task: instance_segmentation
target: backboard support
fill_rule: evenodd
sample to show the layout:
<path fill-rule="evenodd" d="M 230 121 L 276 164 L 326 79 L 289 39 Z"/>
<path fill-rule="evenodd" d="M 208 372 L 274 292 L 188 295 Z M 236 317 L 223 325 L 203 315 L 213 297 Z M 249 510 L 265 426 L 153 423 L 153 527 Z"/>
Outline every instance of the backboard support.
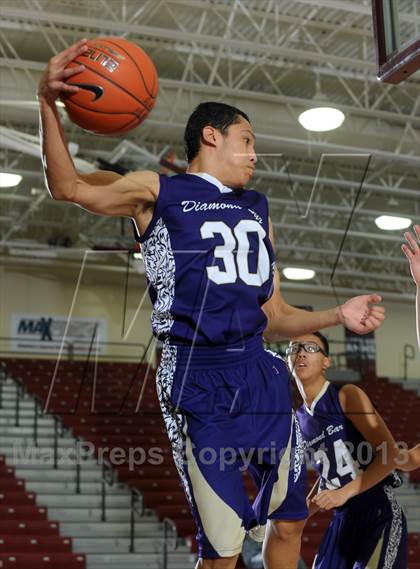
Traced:
<path fill-rule="evenodd" d="M 399 8 L 399 0 L 372 0 L 373 29 L 377 55 L 378 70 L 377 77 L 381 82 L 397 84 L 405 80 L 420 69 L 420 36 L 416 31 L 416 27 L 411 27 L 407 20 L 407 13 L 401 14 Z"/>

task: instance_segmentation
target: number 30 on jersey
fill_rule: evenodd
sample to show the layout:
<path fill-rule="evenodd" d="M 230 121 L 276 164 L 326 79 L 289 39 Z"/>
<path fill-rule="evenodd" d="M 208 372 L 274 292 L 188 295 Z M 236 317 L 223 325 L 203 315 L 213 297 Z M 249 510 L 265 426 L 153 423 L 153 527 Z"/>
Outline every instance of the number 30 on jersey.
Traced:
<path fill-rule="evenodd" d="M 220 235 L 225 243 L 215 247 L 214 256 L 222 260 L 224 265 L 223 271 L 219 266 L 207 266 L 208 279 L 217 284 L 228 284 L 235 283 L 238 277 L 247 285 L 260 286 L 268 280 L 270 275 L 270 261 L 268 252 L 264 242 L 267 233 L 262 226 L 255 220 L 243 219 L 232 229 L 223 221 L 207 221 L 200 228 L 202 239 L 208 239 Z M 249 233 L 258 234 L 258 252 L 250 251 Z M 250 272 L 248 263 L 250 252 L 258 255 L 256 272 Z"/>

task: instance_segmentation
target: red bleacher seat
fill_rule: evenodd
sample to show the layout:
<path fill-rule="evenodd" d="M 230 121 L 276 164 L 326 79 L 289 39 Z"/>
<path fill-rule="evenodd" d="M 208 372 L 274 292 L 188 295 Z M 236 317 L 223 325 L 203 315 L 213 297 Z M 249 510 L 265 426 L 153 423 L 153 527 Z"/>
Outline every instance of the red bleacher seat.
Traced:
<path fill-rule="evenodd" d="M 47 520 L 47 512 L 46 508 L 34 506 L 17 505 L 19 506 L 0 506 L 0 520 L 10 519 L 11 520 Z"/>
<path fill-rule="evenodd" d="M 409 533 L 408 536 L 408 543 L 410 547 L 420 547 L 420 533 Z M 420 563 L 420 558 L 419 561 Z"/>
<path fill-rule="evenodd" d="M 133 477 L 128 479 L 127 483 L 138 488 L 140 490 L 144 492 L 152 491 L 169 492 L 178 491 L 183 488 L 179 478 L 172 479 L 150 478 L 152 479 L 144 478 L 137 478 Z"/>
<path fill-rule="evenodd" d="M 29 537 L 17 536 L 2 536 L 0 539 L 0 553 L 13 553 L 17 552 L 22 553 L 30 553 L 41 552 L 50 553 L 71 552 L 72 542 L 71 538 L 65 538 L 54 536 L 33 536 Z"/>
<path fill-rule="evenodd" d="M 117 470 L 120 481 L 124 481 L 134 478 L 145 478 L 149 479 L 154 477 L 157 478 L 178 478 L 179 476 L 174 463 L 170 464 L 168 460 L 167 464 L 161 465 L 145 464 L 130 470 L 129 466 L 118 466 Z"/>
<path fill-rule="evenodd" d="M 164 507 L 167 505 L 174 506 L 181 506 L 188 507 L 183 489 L 179 491 L 172 491 L 168 493 L 161 491 L 149 491 L 144 494 L 144 505 L 149 508 L 155 509 L 161 506 Z"/>
<path fill-rule="evenodd" d="M 191 519 L 191 513 L 190 509 L 187 505 L 183 506 L 175 505 L 176 506 L 170 505 L 161 505 L 155 508 L 158 515 L 161 520 L 166 517 L 172 519 L 176 518 L 183 519 Z"/>
<path fill-rule="evenodd" d="M 14 478 L 10 476 L 6 477 L 2 477 L 0 473 L 0 494 L 8 492 L 16 492 L 20 490 L 25 490 L 25 484 L 24 480 Z"/>
<path fill-rule="evenodd" d="M 14 478 L 14 475 L 15 471 L 13 467 L 9 467 L 4 465 L 0 465 L 0 476 L 2 479 L 7 478 Z"/>
<path fill-rule="evenodd" d="M 32 493 L 28 493 L 24 491 L 8 491 L 0 493 L 0 507 L 4 506 L 13 505 L 30 505 L 36 503 L 35 499 L 35 495 Z"/>
<path fill-rule="evenodd" d="M 4 521 L 3 519 L 0 523 L 0 536 L 15 535 L 19 535 L 32 536 L 41 535 L 46 537 L 54 535 L 59 535 L 59 524 L 56 522 L 52 522 L 43 520 L 37 521 L 25 521 L 25 522 L 13 520 Z"/>
<path fill-rule="evenodd" d="M 80 554 L 64 553 L 54 553 L 50 554 L 40 553 L 19 553 L 17 554 L 0 554 L 0 568 L 3 569 L 85 569 L 85 556 Z"/>

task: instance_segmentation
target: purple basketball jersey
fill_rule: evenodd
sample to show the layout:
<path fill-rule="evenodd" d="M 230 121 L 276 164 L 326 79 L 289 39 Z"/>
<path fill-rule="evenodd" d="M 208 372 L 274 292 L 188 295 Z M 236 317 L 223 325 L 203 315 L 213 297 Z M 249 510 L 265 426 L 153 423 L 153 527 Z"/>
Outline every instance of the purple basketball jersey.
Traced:
<path fill-rule="evenodd" d="M 267 197 L 253 190 L 233 190 L 224 186 L 216 179 L 206 174 L 187 174 L 170 177 L 160 176 L 160 191 L 152 219 L 145 233 L 139 239 L 141 245 L 153 308 L 152 325 L 154 334 L 160 338 L 169 337 L 171 341 L 193 343 L 197 346 L 239 345 L 247 339 L 261 334 L 266 326 L 266 318 L 261 308 L 272 293 L 274 254 L 269 238 Z"/>
<path fill-rule="evenodd" d="M 305 404 L 298 409 L 296 413 L 303 437 L 306 454 L 321 477 L 320 489 L 334 489 L 342 487 L 352 480 L 368 467 L 374 457 L 374 450 L 343 412 L 339 399 L 339 391 L 343 385 L 336 385 L 326 382 L 309 409 Z M 400 480 L 397 474 L 393 473 L 380 483 L 395 486 L 400 485 Z"/>

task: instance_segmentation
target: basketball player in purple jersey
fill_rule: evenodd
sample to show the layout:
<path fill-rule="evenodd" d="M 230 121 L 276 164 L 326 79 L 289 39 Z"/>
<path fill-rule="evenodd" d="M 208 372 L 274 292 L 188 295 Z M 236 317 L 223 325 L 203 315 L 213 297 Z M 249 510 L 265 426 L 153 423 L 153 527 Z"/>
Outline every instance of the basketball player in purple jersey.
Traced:
<path fill-rule="evenodd" d="M 420 225 L 414 225 L 414 230 L 417 240 L 409 231 L 404 234 L 408 244 L 403 244 L 402 249 L 409 261 L 411 271 L 413 279 L 417 287 L 416 302 L 416 308 L 417 336 L 419 349 L 420 351 Z"/>
<path fill-rule="evenodd" d="M 334 509 L 334 515 L 321 544 L 313 566 L 316 569 L 407 569 L 407 534 L 405 517 L 393 494 L 392 488 L 402 484 L 394 468 L 409 471 L 420 467 L 419 445 L 409 451 L 399 449 L 391 433 L 365 393 L 355 385 L 336 385 L 326 381 L 325 372 L 330 365 L 328 340 L 321 334 L 317 332 L 300 336 L 291 341 L 288 348 L 288 362 L 304 402 L 296 413 L 304 442 L 305 452 L 320 475 L 318 493 L 308 504 L 310 516 L 320 509 Z"/>
<path fill-rule="evenodd" d="M 54 101 L 63 92 L 77 91 L 65 81 L 81 69 L 65 70 L 66 64 L 87 48 L 83 40 L 51 59 L 38 89 L 41 122 L 43 162 L 48 188 L 54 199 L 74 202 L 92 213 L 132 218 L 142 249 L 153 307 L 152 326 L 154 334 L 165 342 L 156 380 L 159 399 L 175 460 L 196 523 L 200 557 L 198 569 L 234 569 L 247 530 L 256 534 L 269 520 L 264 547 L 266 569 L 293 569 L 297 565 L 301 534 L 307 512 L 304 490 L 303 455 L 292 412 L 289 377 L 284 361 L 263 349 L 262 333 L 271 341 L 341 324 L 362 335 L 376 329 L 384 319 L 384 308 L 375 305 L 382 299 L 376 295 L 357 296 L 339 307 L 311 313 L 291 307 L 281 297 L 266 196 L 245 188 L 252 176 L 256 162 L 254 131 L 245 112 L 221 103 L 205 103 L 196 108 L 188 121 L 184 138 L 188 164 L 187 174 L 168 177 L 146 170 L 122 176 L 107 171 L 80 176 L 72 163 Z M 246 462 L 260 491 L 251 505 L 242 481 L 241 469 Z"/>

